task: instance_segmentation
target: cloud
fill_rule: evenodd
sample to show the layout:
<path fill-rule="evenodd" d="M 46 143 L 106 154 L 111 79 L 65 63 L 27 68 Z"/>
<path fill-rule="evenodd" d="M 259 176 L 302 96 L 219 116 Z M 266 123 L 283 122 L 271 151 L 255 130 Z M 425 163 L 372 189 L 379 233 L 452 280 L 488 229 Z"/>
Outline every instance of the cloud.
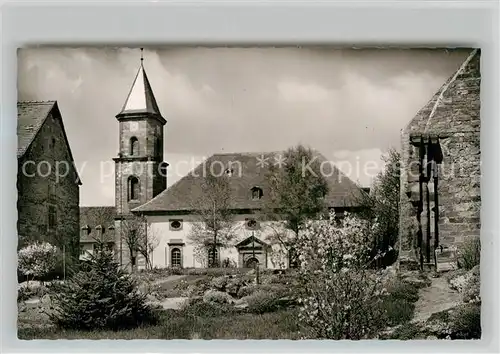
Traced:
<path fill-rule="evenodd" d="M 278 91 L 281 98 L 288 102 L 295 103 L 299 102 L 316 103 L 330 99 L 332 99 L 333 93 L 317 84 L 303 84 L 292 81 L 285 80 L 287 81 L 278 82 L 277 87 Z"/>

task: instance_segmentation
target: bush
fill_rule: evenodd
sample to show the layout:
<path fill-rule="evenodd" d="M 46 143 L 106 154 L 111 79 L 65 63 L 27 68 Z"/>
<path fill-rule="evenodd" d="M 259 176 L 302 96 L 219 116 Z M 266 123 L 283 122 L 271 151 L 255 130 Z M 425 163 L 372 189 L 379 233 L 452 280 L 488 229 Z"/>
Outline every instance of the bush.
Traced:
<path fill-rule="evenodd" d="M 467 304 L 462 306 L 455 311 L 450 315 L 451 325 L 451 330 L 455 339 L 481 339 L 481 308 L 480 304 Z"/>
<path fill-rule="evenodd" d="M 281 308 L 279 301 L 280 296 L 274 292 L 269 292 L 262 290 L 256 290 L 253 294 L 243 298 L 243 299 L 248 305 L 248 312 L 259 314 L 276 311 Z"/>
<path fill-rule="evenodd" d="M 238 291 L 237 296 L 238 298 L 242 298 L 250 295 L 254 293 L 257 289 L 258 288 L 254 285 L 248 285 L 246 286 L 242 286 Z"/>
<path fill-rule="evenodd" d="M 227 293 L 220 291 L 213 290 L 209 290 L 204 294 L 203 299 L 203 301 L 207 303 L 216 303 L 221 304 L 228 303 L 231 301 L 231 297 Z"/>
<path fill-rule="evenodd" d="M 471 272 L 471 273 L 465 284 L 462 289 L 462 298 L 465 303 L 480 303 L 480 277 L 479 273 L 475 274 Z"/>
<path fill-rule="evenodd" d="M 18 289 L 18 294 L 17 301 L 19 302 L 28 300 L 35 297 L 41 298 L 48 293 L 49 293 L 49 289 L 41 284 L 38 284 L 34 283 L 36 284 L 32 284 L 29 286 L 20 286 Z"/>
<path fill-rule="evenodd" d="M 228 278 L 225 276 L 219 276 L 221 277 L 216 277 L 212 279 L 210 283 L 210 287 L 219 291 L 225 291 L 226 286 L 228 282 Z"/>
<path fill-rule="evenodd" d="M 216 317 L 231 314 L 236 312 L 233 306 L 228 304 L 211 302 L 196 301 L 194 302 L 189 302 L 182 310 L 182 315 L 204 317 Z"/>
<path fill-rule="evenodd" d="M 52 272 L 56 269 L 59 253 L 57 248 L 49 243 L 45 242 L 42 243 L 36 242 L 19 250 L 18 255 L 18 270 L 28 278 L 31 277 L 32 279 L 41 278 Z"/>
<path fill-rule="evenodd" d="M 409 322 L 413 318 L 415 307 L 415 302 L 419 299 L 418 290 L 418 286 L 410 283 L 404 282 L 398 279 L 389 283 L 387 286 L 387 294 L 381 297 L 380 307 L 383 313 L 383 318 L 389 326 L 394 326 L 400 324 Z"/>
<path fill-rule="evenodd" d="M 476 266 L 480 265 L 480 248 L 481 250 L 480 241 L 480 237 L 468 237 L 458 250 L 458 255 L 457 253 L 458 261 L 458 267 L 466 270 L 470 270 Z"/>
<path fill-rule="evenodd" d="M 382 285 L 368 271 L 370 256 L 373 225 L 347 214 L 339 221 L 333 212 L 328 220 L 308 221 L 297 240 L 299 255 L 300 269 L 301 311 L 300 318 L 303 323 L 307 324 L 318 339 L 360 339 L 374 337 L 387 324 L 384 319 L 381 304 Z"/>
<path fill-rule="evenodd" d="M 155 322 L 157 318 L 156 313 L 146 303 L 146 296 L 138 291 L 137 283 L 126 273 L 120 267 L 113 259 L 113 255 L 101 247 L 92 258 L 92 262 L 87 271 L 82 271 L 58 287 L 59 292 L 51 295 L 55 309 L 54 313 L 48 315 L 51 321 L 60 327 L 67 329 L 93 330 L 98 329 L 109 329 L 113 330 L 136 327 L 141 324 Z"/>

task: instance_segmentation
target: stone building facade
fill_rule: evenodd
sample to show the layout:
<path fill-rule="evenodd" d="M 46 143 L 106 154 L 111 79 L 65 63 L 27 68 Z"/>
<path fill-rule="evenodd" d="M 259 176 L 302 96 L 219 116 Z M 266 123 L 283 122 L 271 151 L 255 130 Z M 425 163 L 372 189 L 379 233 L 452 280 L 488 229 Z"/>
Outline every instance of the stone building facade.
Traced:
<path fill-rule="evenodd" d="M 479 236 L 480 229 L 480 83 L 480 50 L 472 50 L 460 67 L 406 126 L 402 134 L 402 158 L 400 220 L 401 259 L 412 260 L 424 265 L 447 267 L 454 265 L 453 252 L 467 237 Z"/>
<path fill-rule="evenodd" d="M 114 248 L 117 261 L 127 270 L 144 268 L 146 260 L 142 253 L 129 247 L 140 232 L 140 246 L 148 251 L 150 266 L 162 268 L 167 267 L 206 267 L 210 261 L 216 259 L 221 266 L 226 261 L 234 266 L 251 267 L 258 263 L 261 267 L 280 268 L 288 260 L 282 260 L 281 265 L 272 255 L 273 245 L 268 238 L 277 231 L 278 225 L 257 221 L 269 193 L 266 176 L 269 169 L 259 165 L 259 158 L 265 157 L 265 161 L 275 161 L 279 153 L 238 153 L 214 154 L 169 188 L 166 188 L 168 163 L 164 162 L 164 129 L 166 121 L 161 114 L 141 60 L 140 66 L 122 110 L 117 115 L 119 134 L 119 153 L 115 160 L 115 206 L 82 208 L 81 239 L 83 256 L 94 248 L 96 236 L 105 229 L 107 241 L 114 232 Z M 212 171 L 212 166 L 219 172 L 228 173 L 231 192 L 231 212 L 234 216 L 232 232 L 234 244 L 222 247 L 218 244 L 207 246 L 202 255 L 190 239 L 191 230 L 199 226 L 200 220 L 193 207 L 203 194 L 204 176 Z M 330 191 L 324 198 L 328 207 L 340 212 L 354 208 L 358 205 L 360 188 L 334 166 L 324 168 Z M 114 227 L 97 220 L 104 209 L 114 216 Z M 318 161 L 328 162 L 318 153 Z"/>
<path fill-rule="evenodd" d="M 34 241 L 45 241 L 57 246 L 61 251 L 65 249 L 67 261 L 78 259 L 79 239 L 79 187 L 81 183 L 75 165 L 64 127 L 61 113 L 56 101 L 33 102 L 18 102 L 18 148 L 17 152 L 18 162 L 18 174 L 17 178 L 18 200 L 17 204 L 18 212 L 18 247 L 20 248 Z"/>

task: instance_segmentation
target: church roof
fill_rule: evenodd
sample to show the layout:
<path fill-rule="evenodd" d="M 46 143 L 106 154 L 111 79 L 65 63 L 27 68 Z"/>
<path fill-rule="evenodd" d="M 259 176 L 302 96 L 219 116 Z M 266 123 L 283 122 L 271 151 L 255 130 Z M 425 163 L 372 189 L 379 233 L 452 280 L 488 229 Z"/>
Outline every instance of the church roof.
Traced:
<path fill-rule="evenodd" d="M 262 208 L 268 197 L 268 188 L 267 175 L 270 163 L 274 163 L 283 152 L 272 152 L 268 153 L 237 153 L 217 154 L 213 155 L 170 187 L 148 202 L 134 209 L 133 212 L 164 212 L 171 213 L 192 211 L 197 199 L 203 193 L 202 189 L 204 172 L 212 166 L 214 171 L 223 166 L 230 166 L 234 169 L 233 176 L 229 178 L 229 182 L 231 190 L 231 209 L 236 210 L 253 210 Z M 328 207 L 351 207 L 357 205 L 357 198 L 361 192 L 360 188 L 351 180 L 339 171 L 335 166 L 325 168 L 325 173 L 329 189 L 329 192 L 325 198 Z M 257 186 L 262 189 L 263 195 L 261 199 L 252 199 L 252 188 Z M 321 154 L 316 153 L 320 162 L 326 160 Z M 266 166 L 262 166 L 262 157 L 266 158 Z"/>
<path fill-rule="evenodd" d="M 468 56 L 457 71 L 453 74 L 435 94 L 431 99 L 416 115 L 409 123 L 404 130 L 411 135 L 422 135 L 443 136 L 459 132 L 479 132 L 480 128 L 480 50 L 475 48 Z"/>
<path fill-rule="evenodd" d="M 150 114 L 162 117 L 159 109 L 144 67 L 141 60 L 141 64 L 136 75 L 126 100 L 121 111 L 117 116 L 118 117 L 130 114 Z"/>

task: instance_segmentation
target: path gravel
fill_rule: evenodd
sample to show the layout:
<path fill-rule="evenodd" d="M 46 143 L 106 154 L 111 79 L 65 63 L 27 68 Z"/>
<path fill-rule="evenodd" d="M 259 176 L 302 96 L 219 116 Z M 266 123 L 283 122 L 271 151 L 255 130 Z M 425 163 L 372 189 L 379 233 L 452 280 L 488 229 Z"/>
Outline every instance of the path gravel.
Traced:
<path fill-rule="evenodd" d="M 419 298 L 416 304 L 413 322 L 421 322 L 425 321 L 434 313 L 440 312 L 458 306 L 461 302 L 461 298 L 458 292 L 451 289 L 447 281 L 444 277 L 439 277 L 437 278 L 433 278 L 430 286 L 425 288 L 420 289 Z"/>

